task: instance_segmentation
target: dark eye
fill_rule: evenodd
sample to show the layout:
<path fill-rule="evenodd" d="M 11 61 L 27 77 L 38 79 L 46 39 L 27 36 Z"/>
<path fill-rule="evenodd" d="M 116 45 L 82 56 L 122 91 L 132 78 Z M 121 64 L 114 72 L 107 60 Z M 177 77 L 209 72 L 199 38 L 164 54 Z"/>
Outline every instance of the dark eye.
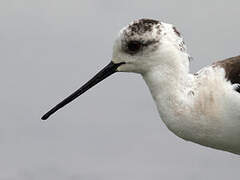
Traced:
<path fill-rule="evenodd" d="M 137 53 L 140 49 L 142 47 L 142 43 L 138 41 L 130 41 L 129 43 L 128 41 L 127 47 L 129 52 L 132 53 Z"/>

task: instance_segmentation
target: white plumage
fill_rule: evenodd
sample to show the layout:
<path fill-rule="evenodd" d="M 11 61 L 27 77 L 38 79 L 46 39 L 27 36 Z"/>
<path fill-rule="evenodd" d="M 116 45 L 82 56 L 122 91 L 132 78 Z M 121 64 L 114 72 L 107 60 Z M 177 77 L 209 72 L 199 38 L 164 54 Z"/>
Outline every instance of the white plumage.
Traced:
<path fill-rule="evenodd" d="M 178 136 L 186 140 L 217 149 L 228 151 L 233 153 L 240 154 L 240 95 L 237 89 L 240 78 L 235 76 L 239 76 L 240 70 L 240 58 L 238 57 L 223 61 L 201 69 L 197 74 L 189 74 L 189 56 L 187 53 L 185 44 L 180 34 L 174 26 L 154 20 L 146 19 L 141 19 L 133 22 L 121 30 L 114 44 L 111 66 L 112 71 L 109 70 L 109 65 L 91 80 L 90 85 L 86 84 L 81 88 L 75 92 L 75 96 L 66 99 L 55 107 L 42 118 L 47 119 L 53 113 L 97 83 L 111 74 L 117 71 L 128 72 L 133 72 L 141 74 L 150 90 L 159 112 L 161 118 L 169 129 Z M 226 71 L 233 70 L 230 72 Z"/>
<path fill-rule="evenodd" d="M 126 41 L 125 31 L 131 31 L 131 25 L 123 29 L 116 42 L 113 55 L 113 62 L 119 62 L 124 61 L 128 63 L 119 67 L 118 71 L 130 71 L 140 73 L 148 86 L 157 106 L 161 118 L 169 129 L 178 136 L 186 140 L 192 141 L 203 145 L 240 154 L 240 94 L 234 90 L 234 86 L 225 77 L 225 70 L 219 66 L 210 66 L 204 68 L 194 75 L 189 73 L 189 57 L 185 50 L 181 50 L 181 44 L 184 44 L 180 35 L 174 31 L 174 27 L 169 24 L 161 23 L 160 28 L 161 28 L 159 37 L 158 49 L 153 52 L 144 52 L 139 55 L 125 55 L 121 50 L 121 42 Z M 147 39 L 156 38 L 156 30 L 152 32 L 144 32 L 148 35 Z M 135 40 L 143 37 L 135 35 Z"/>

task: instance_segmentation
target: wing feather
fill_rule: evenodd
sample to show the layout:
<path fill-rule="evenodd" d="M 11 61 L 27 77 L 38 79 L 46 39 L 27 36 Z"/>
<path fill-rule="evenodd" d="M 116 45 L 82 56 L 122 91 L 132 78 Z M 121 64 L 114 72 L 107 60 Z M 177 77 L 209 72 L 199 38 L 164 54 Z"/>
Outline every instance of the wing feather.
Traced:
<path fill-rule="evenodd" d="M 214 66 L 218 66 L 222 67 L 225 71 L 225 75 L 226 79 L 230 81 L 232 84 L 236 84 L 237 85 L 235 89 L 236 89 L 236 91 L 240 93 L 240 62 L 240 56 L 236 56 L 236 57 L 229 58 L 224 60 L 215 62 L 213 65 Z"/>

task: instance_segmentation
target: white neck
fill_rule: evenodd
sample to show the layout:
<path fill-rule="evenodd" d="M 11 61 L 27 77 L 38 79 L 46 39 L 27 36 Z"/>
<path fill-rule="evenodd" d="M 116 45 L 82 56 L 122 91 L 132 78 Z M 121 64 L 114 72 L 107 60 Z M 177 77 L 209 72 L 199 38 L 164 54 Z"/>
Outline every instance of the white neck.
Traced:
<path fill-rule="evenodd" d="M 164 122 L 170 130 L 177 134 L 182 120 L 183 120 L 191 104 L 189 96 L 191 96 L 191 92 L 192 84 L 193 79 L 191 74 L 189 74 L 188 63 L 187 65 L 184 63 L 188 62 L 188 57 L 184 55 L 177 51 L 174 55 L 168 57 L 167 61 L 172 62 L 184 62 L 183 65 L 179 64 L 167 66 L 165 63 L 164 68 L 162 65 L 156 66 L 142 75 L 151 92 L 156 104 L 161 117 Z"/>

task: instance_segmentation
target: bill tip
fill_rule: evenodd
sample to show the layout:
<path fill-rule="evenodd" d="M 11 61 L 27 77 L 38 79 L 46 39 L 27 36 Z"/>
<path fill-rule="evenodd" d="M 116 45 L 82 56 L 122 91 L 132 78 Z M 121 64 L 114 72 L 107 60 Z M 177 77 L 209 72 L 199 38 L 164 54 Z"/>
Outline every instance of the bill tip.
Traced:
<path fill-rule="evenodd" d="M 49 116 L 50 115 L 45 114 L 45 115 L 40 118 L 43 120 L 47 120 Z"/>

